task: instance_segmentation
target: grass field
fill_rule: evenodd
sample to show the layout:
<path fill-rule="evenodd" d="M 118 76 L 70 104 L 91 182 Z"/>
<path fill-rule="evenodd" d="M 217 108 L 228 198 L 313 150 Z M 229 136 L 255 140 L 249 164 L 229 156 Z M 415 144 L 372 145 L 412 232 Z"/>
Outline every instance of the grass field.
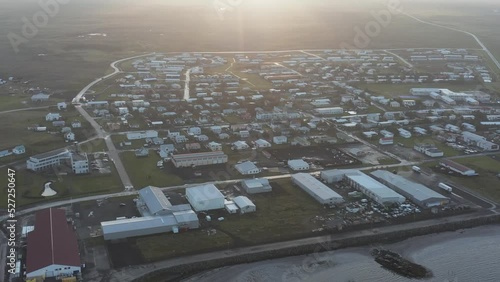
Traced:
<path fill-rule="evenodd" d="M 120 156 L 129 175 L 134 186 L 138 188 L 142 188 L 150 185 L 154 186 L 163 187 L 181 185 L 183 182 L 181 178 L 175 175 L 170 173 L 165 169 L 161 169 L 156 166 L 157 162 L 161 160 L 159 156 L 154 151 L 150 151 L 149 157 L 137 158 L 133 152 L 123 152 Z"/>
<path fill-rule="evenodd" d="M 471 157 L 458 159 L 454 159 L 454 161 L 467 166 L 475 170 L 479 173 L 479 177 L 456 177 L 450 176 L 450 179 L 455 182 L 467 187 L 472 190 L 476 191 L 485 196 L 499 203 L 500 203 L 500 178 L 496 176 L 500 173 L 500 156 L 496 156 L 495 159 L 488 156 L 483 156 L 479 157 Z"/>
<path fill-rule="evenodd" d="M 87 142 L 83 143 L 84 144 L 79 144 L 79 149 L 84 152 L 88 153 L 99 152 L 104 152 L 108 150 L 104 139 L 100 138 Z"/>
<path fill-rule="evenodd" d="M 220 249 L 223 248 L 228 248 L 233 246 L 233 241 L 231 237 L 220 231 L 215 234 L 208 235 L 207 230 L 193 230 L 178 234 L 166 234 L 143 237 L 136 240 L 136 245 L 140 251 L 145 260 L 149 262 L 168 258 Z"/>
<path fill-rule="evenodd" d="M 408 139 L 399 136 L 395 136 L 394 138 L 394 142 L 395 144 L 400 143 L 404 144 L 406 146 L 404 147 L 413 148 L 415 144 L 433 144 L 440 150 L 444 152 L 444 157 L 449 157 L 461 155 L 461 152 L 458 151 L 440 142 L 429 136 L 411 136 L 413 137 Z"/>
<path fill-rule="evenodd" d="M 75 175 L 71 174 L 58 176 L 53 173 L 45 174 L 30 172 L 25 170 L 17 171 L 16 180 L 16 203 L 19 207 L 35 203 L 50 201 L 87 196 L 91 195 L 118 192 L 122 190 L 122 186 L 118 174 L 113 170 L 112 174 L 102 175 Z M 41 196 L 43 189 L 43 184 L 48 181 L 53 181 L 52 188 L 59 193 L 55 196 L 45 198 Z M 7 178 L 3 178 L 1 185 L 5 188 L 0 189 L 0 198 L 5 199 L 6 197 Z M 6 202 L 2 201 L 0 207 L 5 209 Z"/>
<path fill-rule="evenodd" d="M 325 212 L 322 206 L 299 188 L 292 185 L 291 180 L 283 180 L 276 183 L 273 187 L 273 192 L 264 194 L 253 195 L 251 198 L 257 207 L 257 212 L 244 215 L 231 217 L 224 221 L 219 223 L 217 229 L 232 235 L 247 244 L 256 244 L 278 240 L 283 240 L 296 238 L 311 233 L 311 230 L 318 227 L 310 221 L 314 216 L 322 214 Z"/>

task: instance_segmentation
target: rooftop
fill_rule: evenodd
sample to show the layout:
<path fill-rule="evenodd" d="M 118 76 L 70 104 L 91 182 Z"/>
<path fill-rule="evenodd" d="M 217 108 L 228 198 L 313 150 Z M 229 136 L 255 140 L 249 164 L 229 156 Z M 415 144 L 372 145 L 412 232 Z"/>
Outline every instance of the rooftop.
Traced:
<path fill-rule="evenodd" d="M 342 199 L 343 197 L 318 180 L 309 174 L 305 173 L 299 173 L 291 175 L 294 180 L 299 182 L 303 185 L 309 190 L 322 199 L 326 199 L 325 200 L 333 198 L 338 198 Z"/>
<path fill-rule="evenodd" d="M 139 193 L 140 196 L 144 201 L 150 212 L 154 214 L 161 211 L 171 209 L 172 205 L 160 188 L 149 186 L 140 190 Z"/>

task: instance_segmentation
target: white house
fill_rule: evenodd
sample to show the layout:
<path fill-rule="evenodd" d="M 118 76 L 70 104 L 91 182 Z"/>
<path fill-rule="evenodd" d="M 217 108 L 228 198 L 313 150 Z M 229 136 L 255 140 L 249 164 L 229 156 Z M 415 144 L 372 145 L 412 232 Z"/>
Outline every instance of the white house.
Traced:
<path fill-rule="evenodd" d="M 81 128 L 82 126 L 80 121 L 74 121 L 71 123 L 71 127 L 74 128 Z"/>
<path fill-rule="evenodd" d="M 26 150 L 24 145 L 20 145 L 16 146 L 13 150 L 12 148 L 12 153 L 18 155 L 23 154 L 27 151 Z"/>
<path fill-rule="evenodd" d="M 57 106 L 58 110 L 66 110 L 67 108 L 67 104 L 64 102 L 59 102 L 61 103 L 57 103 Z"/>
<path fill-rule="evenodd" d="M 258 148 L 266 148 L 271 147 L 271 143 L 270 143 L 267 141 L 263 139 L 258 139 L 260 140 L 256 140 L 255 143 Z"/>
<path fill-rule="evenodd" d="M 64 138 L 68 141 L 75 141 L 75 134 L 73 132 L 69 132 L 65 134 L 64 133 Z"/>
<path fill-rule="evenodd" d="M 222 127 L 220 126 L 211 126 L 210 129 L 214 134 L 218 134 L 222 133 Z"/>
<path fill-rule="evenodd" d="M 62 116 L 58 113 L 48 113 L 45 118 L 47 122 L 48 121 L 52 121 L 59 120 L 61 117 Z"/>
<path fill-rule="evenodd" d="M 257 211 L 256 210 L 256 206 L 250 199 L 245 196 L 238 196 L 233 199 L 233 202 L 237 205 L 239 209 L 241 214 L 249 213 Z"/>
<path fill-rule="evenodd" d="M 285 136 L 277 136 L 273 137 L 273 142 L 276 144 L 286 144 L 288 140 L 289 139 Z"/>
<path fill-rule="evenodd" d="M 212 151 L 222 151 L 222 144 L 215 142 L 211 142 L 209 143 L 208 143 L 207 147 Z"/>
<path fill-rule="evenodd" d="M 34 95 L 31 97 L 32 102 L 44 102 L 49 100 L 50 97 L 51 96 L 43 93 L 39 93 Z"/>
<path fill-rule="evenodd" d="M 249 145 L 244 141 L 238 141 L 234 142 L 232 146 L 234 150 L 244 150 L 249 148 Z"/>
<path fill-rule="evenodd" d="M 188 141 L 188 138 L 186 136 L 182 135 L 177 135 L 179 136 L 175 136 L 174 139 L 176 143 L 184 143 Z"/>
<path fill-rule="evenodd" d="M 116 110 L 118 110 L 118 114 L 120 115 L 124 115 L 129 113 L 129 109 L 126 107 L 120 107 Z"/>
<path fill-rule="evenodd" d="M 235 167 L 238 172 L 243 175 L 254 175 L 260 173 L 261 171 L 254 163 L 250 161 L 248 161 L 238 164 L 236 164 Z"/>
<path fill-rule="evenodd" d="M 189 127 L 188 133 L 194 135 L 200 135 L 201 133 L 201 128 L 199 127 L 191 127 L 190 129 Z"/>
<path fill-rule="evenodd" d="M 303 160 L 301 159 L 296 159 L 294 160 L 289 160 L 287 163 L 290 168 L 295 171 L 300 171 L 309 170 L 310 168 L 309 164 Z"/>
<path fill-rule="evenodd" d="M 239 131 L 239 134 L 241 138 L 246 138 L 250 137 L 250 132 L 246 130 L 241 130 L 243 131 Z"/>
<path fill-rule="evenodd" d="M 90 172 L 89 167 L 89 163 L 88 159 L 87 154 L 72 154 L 71 157 L 71 163 L 72 169 L 75 174 L 86 174 Z"/>

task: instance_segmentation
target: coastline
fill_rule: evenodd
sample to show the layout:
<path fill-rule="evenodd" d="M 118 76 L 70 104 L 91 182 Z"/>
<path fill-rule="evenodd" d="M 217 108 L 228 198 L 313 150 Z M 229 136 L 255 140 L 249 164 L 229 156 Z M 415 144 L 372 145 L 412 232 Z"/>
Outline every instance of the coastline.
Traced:
<path fill-rule="evenodd" d="M 177 258 L 139 266 L 134 266 L 113 270 L 110 274 L 110 281 L 169 281 L 162 280 L 165 276 L 179 274 L 183 276 L 187 274 L 191 275 L 197 273 L 226 266 L 250 263 L 280 258 L 311 254 L 317 257 L 324 257 L 336 250 L 369 245 L 385 244 L 400 242 L 408 238 L 430 234 L 471 228 L 484 225 L 495 225 L 500 223 L 500 215 L 488 213 L 477 213 L 464 215 L 385 227 L 375 230 L 367 230 L 355 232 L 334 234 L 292 241 L 235 249 L 226 250 Z"/>
<path fill-rule="evenodd" d="M 251 278 L 259 278 L 266 281 L 275 280 L 279 275 L 284 282 L 284 274 L 278 275 L 280 271 L 288 275 L 293 271 L 295 280 L 300 281 L 316 281 L 311 279 L 321 279 L 321 277 L 325 277 L 337 268 L 341 268 L 345 265 L 356 263 L 363 265 L 365 260 L 371 260 L 370 251 L 376 245 L 367 245 L 367 246 L 348 248 L 335 251 L 329 258 L 331 264 L 324 267 L 319 267 L 311 271 L 304 270 L 304 264 L 311 255 L 305 255 L 275 259 L 247 264 L 243 264 L 215 269 L 193 275 L 181 281 L 185 282 L 204 281 L 247 281 Z M 460 229 L 452 231 L 413 237 L 396 243 L 380 245 L 384 248 L 392 250 L 414 261 L 425 264 L 425 261 L 419 261 L 418 254 L 424 250 L 429 249 L 433 250 L 440 245 L 445 244 L 450 245 L 466 240 L 480 241 L 483 239 L 498 238 L 500 244 L 500 224 L 482 226 L 469 229 Z M 399 277 L 395 276 L 391 278 L 395 281 L 408 281 L 403 277 Z M 449 281 L 463 281 L 455 277 L 445 278 Z M 425 281 L 443 281 L 442 279 L 436 278 L 422 280 Z M 392 272 L 387 272 L 386 275 L 392 276 Z M 349 270 L 349 266 L 344 268 Z M 302 269 L 302 274 L 298 270 Z"/>

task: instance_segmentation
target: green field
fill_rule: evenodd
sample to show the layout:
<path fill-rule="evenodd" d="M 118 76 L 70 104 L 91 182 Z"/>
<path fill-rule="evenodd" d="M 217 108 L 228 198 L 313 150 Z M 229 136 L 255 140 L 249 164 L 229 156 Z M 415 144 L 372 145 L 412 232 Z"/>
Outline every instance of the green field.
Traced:
<path fill-rule="evenodd" d="M 454 159 L 454 161 L 467 166 L 475 170 L 479 173 L 479 177 L 454 177 L 450 176 L 450 179 L 454 182 L 467 187 L 472 190 L 476 191 L 485 196 L 499 203 L 500 203 L 500 178 L 496 176 L 500 173 L 500 156 L 495 156 L 496 160 L 488 156 L 484 156 L 480 157 L 471 157 L 458 159 Z"/>
<path fill-rule="evenodd" d="M 31 172 L 26 170 L 18 170 L 16 176 L 16 204 L 20 207 L 35 203 L 81 197 L 98 194 L 104 194 L 122 191 L 122 186 L 118 174 L 113 170 L 112 174 L 102 175 L 75 175 L 71 174 L 58 176 L 53 173 L 48 174 Z M 58 194 L 54 196 L 45 198 L 41 196 L 43 189 L 43 184 L 48 181 L 53 181 L 52 187 Z M 3 178 L 1 185 L 6 188 L 0 189 L 0 198 L 5 199 L 6 197 L 7 178 Z M 2 201 L 0 207 L 5 208 L 6 202 Z"/>
<path fill-rule="evenodd" d="M 311 234 L 312 229 L 318 228 L 317 224 L 311 222 L 312 217 L 326 213 L 323 207 L 298 187 L 292 185 L 291 180 L 282 180 L 273 185 L 273 192 L 269 193 L 252 195 L 251 199 L 257 207 L 257 212 L 239 216 L 232 216 L 222 222 L 218 223 L 217 229 L 229 234 L 245 244 L 252 245 L 267 242 L 297 238 Z"/>
<path fill-rule="evenodd" d="M 99 139 L 95 139 L 88 142 L 82 143 L 79 144 L 79 150 L 80 150 L 87 153 L 99 152 L 103 152 L 108 151 L 108 149 L 106 145 L 105 140 L 101 138 L 97 138 Z"/>
<path fill-rule="evenodd" d="M 404 145 L 409 148 L 413 148 L 415 144 L 433 144 L 440 150 L 444 152 L 444 156 L 447 157 L 457 156 L 462 154 L 461 152 L 456 150 L 433 138 L 429 136 L 413 136 L 410 138 L 404 138 L 399 136 L 395 136 L 394 139 L 394 144 L 401 143 Z"/>
<path fill-rule="evenodd" d="M 157 162 L 161 160 L 156 151 L 150 150 L 149 156 L 140 158 L 136 157 L 134 152 L 123 152 L 120 156 L 134 186 L 135 187 L 140 188 L 145 187 L 150 185 L 160 187 L 164 187 L 180 185 L 183 183 L 182 178 L 170 173 L 165 169 L 161 169 L 157 167 Z"/>
<path fill-rule="evenodd" d="M 147 262 L 156 261 L 172 257 L 176 257 L 189 254 L 193 254 L 202 252 L 206 252 L 223 248 L 228 248 L 233 246 L 233 241 L 231 237 L 221 231 L 217 231 L 216 234 L 208 235 L 207 230 L 193 230 L 178 234 L 166 234 L 143 237 L 136 240 L 136 245 Z"/>

